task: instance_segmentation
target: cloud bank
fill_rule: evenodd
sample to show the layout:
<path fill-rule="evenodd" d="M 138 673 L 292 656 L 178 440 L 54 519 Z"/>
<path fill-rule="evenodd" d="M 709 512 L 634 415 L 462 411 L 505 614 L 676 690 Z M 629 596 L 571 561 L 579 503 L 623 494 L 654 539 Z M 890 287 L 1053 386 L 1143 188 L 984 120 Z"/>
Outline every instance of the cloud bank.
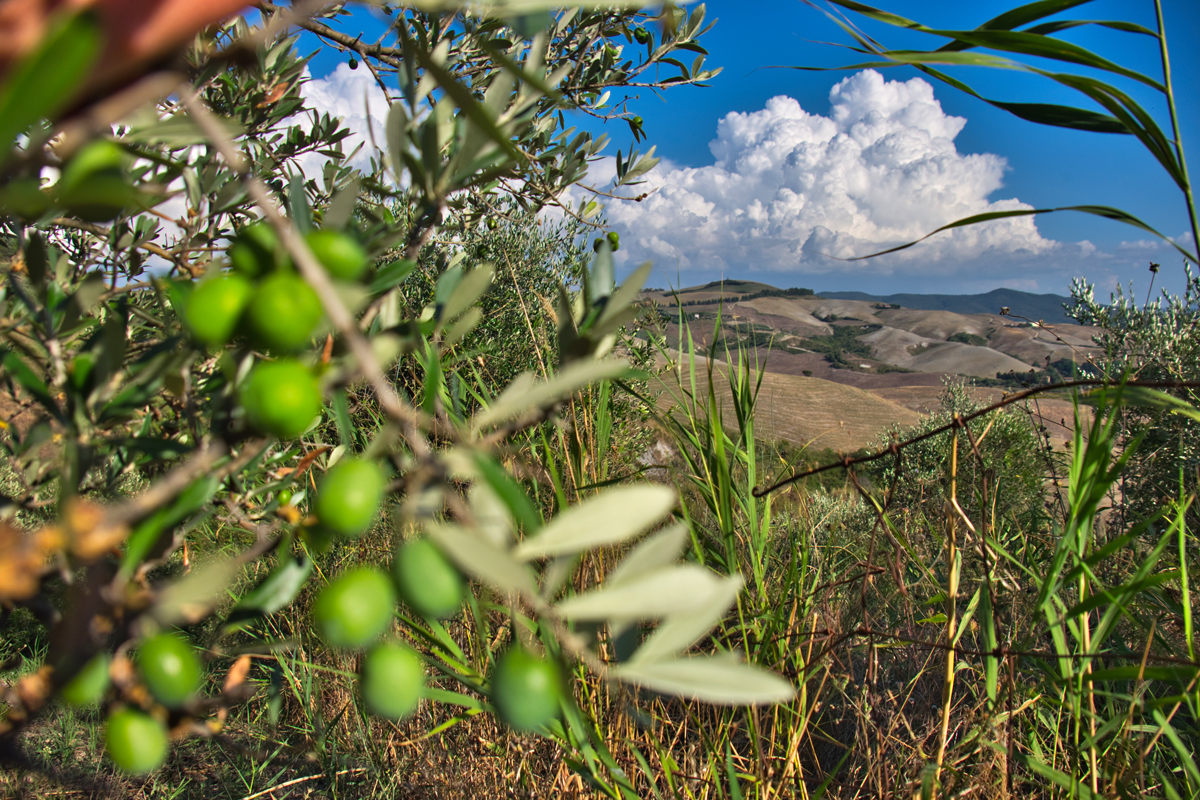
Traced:
<path fill-rule="evenodd" d="M 809 113 L 793 97 L 774 97 L 760 111 L 725 115 L 710 146 L 713 164 L 684 168 L 664 160 L 643 185 L 621 190 L 631 195 L 654 190 L 642 203 L 612 201 L 606 206 L 609 223 L 622 234 L 618 261 L 628 268 L 647 260 L 655 262 L 658 278 L 686 284 L 719 276 L 754 278 L 777 284 L 877 291 L 985 291 L 1001 286 L 1032 291 L 1065 292 L 1073 275 L 1085 274 L 1107 292 L 1120 280 L 1144 279 L 1147 260 L 1163 260 L 1164 266 L 1176 256 L 1165 243 L 1146 240 L 1125 242 L 1108 253 L 1087 242 L 1061 242 L 1042 236 L 1033 216 L 1012 218 L 940 233 L 921 244 L 889 256 L 853 262 L 835 260 L 864 255 L 911 241 L 953 220 L 984 212 L 1032 208 L 1017 198 L 993 198 L 1002 188 L 1007 161 L 997 154 L 960 154 L 954 141 L 968 121 L 945 113 L 925 80 L 887 81 L 877 72 L 868 69 L 844 79 L 831 88 L 828 114 Z M 367 69 L 351 70 L 344 62 L 324 77 L 309 79 L 301 89 L 309 108 L 341 119 L 351 135 L 342 143 L 346 154 L 363 145 L 349 163 L 364 170 L 384 138 L 388 100 Z M 615 175 L 612 158 L 594 164 L 588 184 L 601 186 Z M 313 153 L 302 160 L 304 174 L 318 180 L 327 158 Z M 1191 235 L 1183 235 L 1180 243 L 1191 246 Z"/>
<path fill-rule="evenodd" d="M 385 124 L 389 106 L 386 96 L 367 69 L 351 70 L 346 63 L 339 63 L 332 72 L 322 78 L 308 79 L 299 89 L 306 108 L 341 120 L 350 133 L 341 143 L 343 152 L 348 156 L 361 146 L 359 150 L 347 163 L 356 168 L 366 171 L 373 155 L 378 162 L 380 156 L 375 144 L 382 148 L 385 144 Z M 309 153 L 298 159 L 305 177 L 319 179 L 328 157 L 315 153 Z M 303 123 L 307 118 L 307 114 L 292 118 L 292 124 Z"/>
<path fill-rule="evenodd" d="M 1015 198 L 989 199 L 1001 186 L 1007 161 L 994 154 L 962 154 L 953 143 L 967 121 L 945 113 L 926 80 L 887 81 L 877 72 L 867 69 L 834 85 L 827 116 L 809 112 L 788 96 L 774 97 L 760 112 L 728 114 L 719 122 L 716 139 L 709 144 L 715 163 L 690 169 L 663 164 L 649 175 L 648 186 L 656 191 L 640 203 L 609 203 L 608 219 L 621 232 L 626 264 L 651 259 L 662 268 L 745 274 L 750 271 L 877 276 L 909 274 L 928 278 L 959 273 L 964 263 L 1028 263 L 1064 246 L 1041 236 L 1032 217 L 1016 217 L 939 234 L 922 245 L 881 258 L 849 263 L 832 259 L 865 255 L 915 239 L 953 220 L 979 213 L 1032 208 Z"/>

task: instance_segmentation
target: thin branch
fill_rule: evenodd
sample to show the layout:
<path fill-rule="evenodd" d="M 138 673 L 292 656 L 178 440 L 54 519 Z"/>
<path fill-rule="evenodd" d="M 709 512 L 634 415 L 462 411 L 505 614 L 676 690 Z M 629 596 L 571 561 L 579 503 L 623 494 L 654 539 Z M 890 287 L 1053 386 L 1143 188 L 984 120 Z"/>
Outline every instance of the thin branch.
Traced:
<path fill-rule="evenodd" d="M 178 93 L 189 112 L 232 169 L 239 173 L 250 195 L 277 232 L 301 274 L 318 295 L 332 323 L 347 343 L 365 377 L 371 385 L 383 410 L 401 425 L 408 444 L 420 458 L 429 454 L 429 446 L 420 432 L 423 416 L 399 397 L 386 378 L 368 341 L 359 331 L 352 315 L 342 302 L 327 274 L 289 220 L 284 217 L 264 183 L 249 172 L 248 162 L 210 111 L 189 85 L 181 85 Z"/>
<path fill-rule="evenodd" d="M 1033 396 L 1052 391 L 1088 387 L 1132 387 L 1162 389 L 1200 388 L 1200 381 L 1131 381 L 1123 383 L 1098 379 L 1083 379 L 1036 387 L 1007 395 L 1000 401 L 966 415 L 956 417 L 952 422 L 902 442 L 894 443 L 886 448 L 871 454 L 854 458 L 849 457 L 798 473 L 764 488 L 756 486 L 752 492 L 754 497 L 759 498 L 805 478 L 831 470 L 841 468 L 846 469 L 860 464 L 873 462 L 923 441 L 958 428 L 975 419 Z"/>

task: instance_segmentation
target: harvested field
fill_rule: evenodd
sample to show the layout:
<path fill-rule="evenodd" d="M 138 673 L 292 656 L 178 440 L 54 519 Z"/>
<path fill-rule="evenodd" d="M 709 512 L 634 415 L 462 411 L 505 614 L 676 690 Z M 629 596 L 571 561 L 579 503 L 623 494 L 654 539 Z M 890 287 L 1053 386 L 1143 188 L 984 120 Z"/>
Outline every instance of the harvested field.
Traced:
<path fill-rule="evenodd" d="M 986 337 L 993 324 L 987 316 L 968 316 L 946 311 L 938 311 L 907 309 L 902 308 L 882 310 L 877 312 L 882 324 L 910 332 L 930 339 L 945 340 L 957 333 L 965 332 Z"/>
<path fill-rule="evenodd" d="M 901 405 L 862 389 L 821 379 L 767 372 L 764 377 L 759 397 L 756 431 L 759 438 L 784 440 L 797 445 L 848 452 L 870 445 L 892 425 L 914 425 L 922 415 Z M 724 405 L 731 396 L 724 375 L 729 365 L 718 361 L 713 364 L 717 396 Z M 668 375 L 654 387 L 661 390 L 660 407 L 668 408 L 675 404 L 679 389 Z M 697 358 L 697 392 L 708 391 L 703 359 Z"/>
<path fill-rule="evenodd" d="M 922 372 L 937 372 L 984 377 L 994 377 L 998 372 L 1027 371 L 1031 366 L 988 347 L 973 346 L 954 342 L 945 342 L 927 347 L 913 356 L 909 367 Z"/>

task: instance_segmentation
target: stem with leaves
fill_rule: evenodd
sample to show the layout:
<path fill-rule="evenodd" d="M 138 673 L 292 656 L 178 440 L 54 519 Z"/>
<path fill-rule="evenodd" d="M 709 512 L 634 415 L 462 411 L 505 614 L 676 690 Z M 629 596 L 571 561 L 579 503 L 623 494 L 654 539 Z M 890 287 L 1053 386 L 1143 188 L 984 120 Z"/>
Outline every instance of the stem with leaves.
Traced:
<path fill-rule="evenodd" d="M 1200 219 L 1198 215 L 1193 191 L 1188 173 L 1173 89 L 1166 30 L 1163 17 L 1162 0 L 1155 0 L 1155 7 L 1165 95 L 1172 125 L 1173 141 L 1183 181 L 1181 188 L 1184 195 L 1193 236 L 1193 248 L 1200 248 Z"/>

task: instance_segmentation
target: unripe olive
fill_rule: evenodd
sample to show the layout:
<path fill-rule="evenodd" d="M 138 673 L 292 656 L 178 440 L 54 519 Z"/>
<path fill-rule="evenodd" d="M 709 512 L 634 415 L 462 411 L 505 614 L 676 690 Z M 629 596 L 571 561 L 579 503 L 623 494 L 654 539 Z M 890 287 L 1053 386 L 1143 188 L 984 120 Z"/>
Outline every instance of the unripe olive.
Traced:
<path fill-rule="evenodd" d="M 281 255 L 281 245 L 274 229 L 268 221 L 262 220 L 246 225 L 241 229 L 228 249 L 227 254 L 234 269 L 249 278 L 255 278 L 263 276 L 275 269 L 277 254 Z"/>
<path fill-rule="evenodd" d="M 378 465 L 370 461 L 358 459 L 346 459 L 339 462 L 328 471 L 318 486 L 314 507 L 317 518 L 324 527 L 340 536 L 354 538 L 361 536 L 369 527 L 375 518 L 387 487 L 386 478 Z"/>
<path fill-rule="evenodd" d="M 299 276 L 290 272 L 277 272 L 262 280 L 248 301 L 242 319 L 246 331 L 256 345 L 270 351 L 281 353 L 296 351 L 308 343 L 322 315 L 321 303 L 314 290 Z"/>
<path fill-rule="evenodd" d="M 166 758 L 168 747 L 167 733 L 163 725 L 148 714 L 130 709 L 120 709 L 109 716 L 105 733 L 106 749 L 113 762 L 122 770 L 136 774 L 148 773 L 159 767 Z"/>
<path fill-rule="evenodd" d="M 295 360 L 282 359 L 274 362 L 262 362 L 253 367 L 242 388 L 240 398 L 250 424 L 259 430 L 283 438 L 293 438 L 304 432 L 321 411 L 322 399 L 317 379 L 307 367 Z"/>
<path fill-rule="evenodd" d="M 353 58 L 349 58 L 349 68 L 352 70 L 356 70 L 359 66 L 357 59 Z"/>
<path fill-rule="evenodd" d="M 397 551 L 393 565 L 393 573 L 402 598 L 414 610 L 426 617 L 443 618 L 453 614 L 463 602 L 465 591 L 465 583 L 461 574 L 434 543 L 425 537 L 405 542 Z"/>
<path fill-rule="evenodd" d="M 315 256 L 333 278 L 349 281 L 360 279 L 369 266 L 367 253 L 355 239 L 347 234 L 331 230 L 320 230 L 309 233 L 305 240 Z"/>
<path fill-rule="evenodd" d="M 535 656 L 520 646 L 512 646 L 497 662 L 491 678 L 491 698 L 502 721 L 514 728 L 528 731 L 543 727 L 559 715 L 562 686 L 558 668 L 554 662 Z"/>
<path fill-rule="evenodd" d="M 205 344 L 215 346 L 223 345 L 232 337 L 241 316 L 255 289 L 247 279 L 236 274 L 218 276 L 203 281 L 195 287 L 188 298 L 184 313 L 184 320 L 193 337 Z"/>
<path fill-rule="evenodd" d="M 95 705 L 100 701 L 109 684 L 109 671 L 110 657 L 108 653 L 99 653 L 85 663 L 66 685 L 61 688 L 59 695 L 62 700 L 69 705 L 80 707 Z"/>
<path fill-rule="evenodd" d="M 138 669 L 147 687 L 155 698 L 168 707 L 179 707 L 192 697 L 200 687 L 203 679 L 203 668 L 192 645 L 181 636 L 170 633 L 161 633 L 144 640 L 138 648 L 137 661 Z"/>
<path fill-rule="evenodd" d="M 497 219 L 489 217 L 487 220 L 487 228 L 490 230 L 496 230 L 498 226 Z"/>
<path fill-rule="evenodd" d="M 317 629 L 324 641 L 334 647 L 351 649 L 364 647 L 386 630 L 394 617 L 396 597 L 392 583 L 385 574 L 374 568 L 364 567 L 350 570 L 331 581 L 322 591 L 314 606 L 314 617 Z"/>
<path fill-rule="evenodd" d="M 650 33 L 644 28 L 639 27 L 635 29 L 633 34 L 636 42 L 640 44 L 646 44 L 650 39 Z"/>
<path fill-rule="evenodd" d="M 418 704 L 425 681 L 424 666 L 418 654 L 409 647 L 394 643 L 385 643 L 373 647 L 364 657 L 361 670 L 360 687 L 364 702 L 369 712 L 383 718 L 395 720 L 411 714 Z"/>

